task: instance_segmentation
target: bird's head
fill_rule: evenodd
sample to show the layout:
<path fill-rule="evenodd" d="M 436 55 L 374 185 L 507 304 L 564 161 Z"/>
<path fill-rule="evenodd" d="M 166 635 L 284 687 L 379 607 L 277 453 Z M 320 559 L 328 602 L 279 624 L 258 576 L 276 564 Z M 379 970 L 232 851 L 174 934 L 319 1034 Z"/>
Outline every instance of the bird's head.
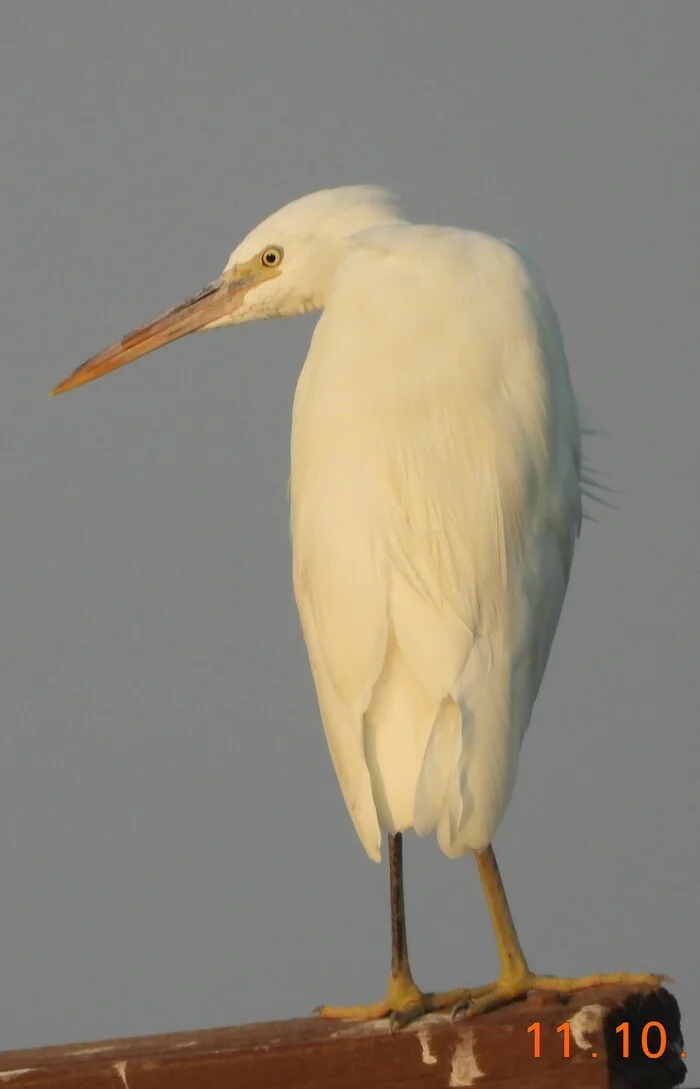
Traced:
<path fill-rule="evenodd" d="M 51 392 L 57 394 L 76 388 L 190 333 L 274 316 L 289 316 L 323 307 L 334 273 L 346 250 L 350 237 L 365 229 L 400 220 L 393 197 L 381 188 L 373 186 L 354 186 L 323 190 L 303 197 L 283 207 L 254 228 L 234 250 L 222 274 L 199 292 L 86 361 Z"/>

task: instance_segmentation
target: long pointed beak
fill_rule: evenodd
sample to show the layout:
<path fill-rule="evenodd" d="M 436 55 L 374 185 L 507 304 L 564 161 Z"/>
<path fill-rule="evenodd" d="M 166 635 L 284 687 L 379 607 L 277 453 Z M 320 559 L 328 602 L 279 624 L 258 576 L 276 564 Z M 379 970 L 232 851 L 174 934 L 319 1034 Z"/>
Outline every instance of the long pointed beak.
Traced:
<path fill-rule="evenodd" d="M 231 279 L 222 276 L 194 295 L 150 322 L 131 332 L 120 341 L 104 349 L 86 361 L 51 391 L 52 396 L 77 388 L 189 334 L 223 322 L 240 306 L 249 280 Z"/>

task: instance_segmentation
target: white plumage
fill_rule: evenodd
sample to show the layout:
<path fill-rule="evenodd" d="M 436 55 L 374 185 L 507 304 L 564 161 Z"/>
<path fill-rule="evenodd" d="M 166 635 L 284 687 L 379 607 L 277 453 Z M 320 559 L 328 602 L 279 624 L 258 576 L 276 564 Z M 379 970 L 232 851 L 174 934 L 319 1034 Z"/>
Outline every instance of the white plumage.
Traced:
<path fill-rule="evenodd" d="M 296 392 L 292 427 L 291 506 L 295 593 L 329 745 L 345 801 L 369 857 L 380 858 L 380 830 L 436 832 L 443 851 L 450 856 L 486 847 L 500 822 L 512 792 L 521 741 L 531 715 L 563 601 L 581 516 L 579 426 L 558 324 L 540 278 L 508 244 L 469 231 L 393 223 L 354 234 L 333 276 Z"/>
<path fill-rule="evenodd" d="M 221 276 L 201 292 L 87 361 L 53 391 L 72 389 L 192 331 L 323 309 L 298 384 L 294 404 L 291 449 L 291 517 L 295 594 L 331 755 L 354 826 L 370 858 L 379 860 L 381 831 L 435 831 L 449 857 L 488 845 L 512 794 L 522 737 L 527 728 L 561 610 L 581 517 L 580 432 L 560 329 L 540 274 L 513 246 L 483 234 L 445 227 L 411 225 L 400 218 L 394 197 L 377 186 L 356 186 L 321 191 L 298 199 L 264 220 L 234 250 Z"/>
<path fill-rule="evenodd" d="M 562 607 L 581 518 L 580 428 L 559 326 L 539 271 L 511 245 L 482 234 L 444 227 L 413 226 L 400 219 L 393 197 L 374 186 L 325 190 L 294 201 L 264 221 L 235 249 L 221 276 L 197 294 L 91 358 L 54 389 L 55 394 L 82 385 L 188 333 L 262 318 L 323 309 L 295 394 L 291 447 L 291 522 L 294 589 L 328 743 L 345 802 L 368 855 L 379 860 L 382 830 L 388 831 L 392 929 L 391 970 L 385 999 L 368 1006 L 320 1007 L 324 1017 L 373 1019 L 387 1015 L 401 1025 L 429 1011 L 464 1006 L 471 1017 L 534 991 L 569 993 L 603 985 L 658 987 L 661 975 L 618 973 L 570 978 L 537 975 L 530 970 L 517 937 L 491 841 L 511 798 L 523 736 L 529 723 Z M 498 980 L 480 987 L 424 994 L 412 979 L 406 938 L 401 833 L 410 827 L 422 835 L 434 831 L 448 857 L 474 850 L 501 962 Z"/>

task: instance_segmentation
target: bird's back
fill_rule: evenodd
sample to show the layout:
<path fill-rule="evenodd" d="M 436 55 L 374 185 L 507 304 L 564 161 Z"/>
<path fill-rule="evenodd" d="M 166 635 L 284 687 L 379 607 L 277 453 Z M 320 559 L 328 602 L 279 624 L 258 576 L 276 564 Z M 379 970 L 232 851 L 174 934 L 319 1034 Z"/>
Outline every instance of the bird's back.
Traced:
<path fill-rule="evenodd" d="M 291 507 L 295 593 L 332 759 L 357 832 L 371 857 L 379 858 L 380 829 L 436 831 L 442 848 L 450 856 L 488 844 L 511 796 L 522 737 L 528 724 L 561 609 L 580 518 L 578 419 L 558 324 L 539 275 L 508 244 L 471 232 L 403 224 L 372 229 L 357 236 L 338 269 L 296 390 L 292 432 Z"/>

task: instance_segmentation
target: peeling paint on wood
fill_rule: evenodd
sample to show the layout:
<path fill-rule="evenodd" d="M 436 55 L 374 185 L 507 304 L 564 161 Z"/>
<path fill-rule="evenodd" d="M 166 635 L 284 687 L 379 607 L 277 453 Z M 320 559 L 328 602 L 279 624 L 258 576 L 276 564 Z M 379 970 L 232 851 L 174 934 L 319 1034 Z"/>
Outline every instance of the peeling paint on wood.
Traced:
<path fill-rule="evenodd" d="M 343 1024 L 312 1019 L 79 1044 L 0 1054 L 0 1084 L 13 1089 L 186 1089 L 233 1089 L 238 1086 L 262 1089 L 368 1089 L 401 1086 L 407 1089 L 462 1089 L 466 1087 L 512 1089 L 604 1089 L 624 1085 L 626 1089 L 671 1089 L 682 1082 L 685 1072 L 680 1016 L 675 999 L 663 987 L 656 992 L 631 994 L 622 988 L 603 988 L 546 1004 L 537 996 L 471 1020 L 434 1014 L 403 1030 L 390 1033 L 388 1024 Z M 645 1021 L 662 1022 L 669 1044 L 662 1058 L 650 1061 L 637 1046 L 629 1060 L 620 1058 L 617 1025 L 629 1020 L 631 1037 L 637 1039 Z M 571 1038 L 571 1058 L 562 1057 L 562 1036 L 556 1029 L 568 1020 Z M 533 1056 L 533 1035 L 527 1029 L 534 1021 L 540 1024 L 541 1058 Z"/>
<path fill-rule="evenodd" d="M 466 1032 L 462 1040 L 457 1043 L 453 1056 L 449 1083 L 449 1087 L 464 1087 L 473 1085 L 477 1078 L 484 1078 L 484 1073 L 479 1067 L 475 1052 L 475 1040 L 474 1031 Z"/>
<path fill-rule="evenodd" d="M 425 1065 L 433 1065 L 437 1063 L 437 1057 L 431 1052 L 429 1028 L 425 1027 L 419 1027 L 417 1031 L 417 1037 L 419 1041 L 421 1049 L 421 1056 L 422 1060 Z"/>
<path fill-rule="evenodd" d="M 582 1050 L 592 1050 L 593 1045 L 589 1038 L 591 1034 L 600 1030 L 606 1011 L 601 1004 L 589 1004 L 582 1007 L 578 1012 L 568 1019 L 572 1037 L 577 1047 Z"/>

